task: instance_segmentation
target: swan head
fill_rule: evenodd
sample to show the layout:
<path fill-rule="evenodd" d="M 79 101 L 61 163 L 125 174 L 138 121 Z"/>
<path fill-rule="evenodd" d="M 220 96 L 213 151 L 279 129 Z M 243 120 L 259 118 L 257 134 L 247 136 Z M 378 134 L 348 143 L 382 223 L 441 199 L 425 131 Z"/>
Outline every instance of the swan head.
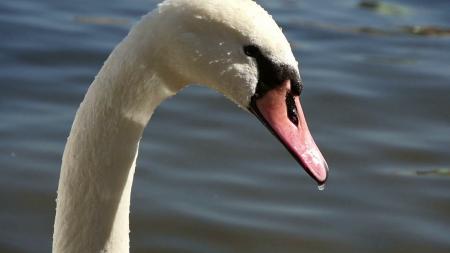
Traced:
<path fill-rule="evenodd" d="M 170 70 L 172 77 L 177 79 L 183 86 L 187 84 L 197 84 L 204 85 L 219 91 L 242 108 L 254 114 L 275 135 L 302 166 L 320 185 L 326 181 L 328 169 L 326 162 L 313 140 L 307 126 L 300 103 L 300 97 L 302 86 L 298 65 L 288 41 L 280 28 L 269 14 L 255 2 L 250 0 L 205 0 L 201 1 L 183 0 L 165 0 L 156 11 L 159 24 L 159 34 L 163 34 L 161 39 L 163 45 L 158 52 L 165 55 L 159 65 Z"/>

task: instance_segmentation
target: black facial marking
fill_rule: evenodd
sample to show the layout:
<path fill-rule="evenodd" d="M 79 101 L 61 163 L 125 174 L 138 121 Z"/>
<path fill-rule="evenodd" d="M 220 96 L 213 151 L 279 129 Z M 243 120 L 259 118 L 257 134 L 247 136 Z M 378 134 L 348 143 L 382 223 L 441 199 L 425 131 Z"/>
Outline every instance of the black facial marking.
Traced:
<path fill-rule="evenodd" d="M 300 95 L 302 88 L 301 80 L 298 73 L 293 67 L 283 64 L 276 63 L 262 53 L 258 47 L 254 45 L 249 45 L 244 47 L 244 53 L 250 57 L 255 58 L 257 64 L 258 72 L 258 82 L 255 94 L 255 98 L 262 97 L 265 93 L 281 84 L 286 80 L 291 80 L 291 86 L 292 94 L 296 96 Z"/>
<path fill-rule="evenodd" d="M 295 102 L 294 95 L 290 92 L 286 94 L 286 102 L 287 112 L 287 116 L 292 123 L 297 126 L 298 126 L 298 113 L 297 108 Z"/>
<path fill-rule="evenodd" d="M 303 86 L 299 79 L 298 78 L 296 79 L 291 79 L 291 90 L 293 95 L 296 96 L 300 96 L 303 89 Z"/>

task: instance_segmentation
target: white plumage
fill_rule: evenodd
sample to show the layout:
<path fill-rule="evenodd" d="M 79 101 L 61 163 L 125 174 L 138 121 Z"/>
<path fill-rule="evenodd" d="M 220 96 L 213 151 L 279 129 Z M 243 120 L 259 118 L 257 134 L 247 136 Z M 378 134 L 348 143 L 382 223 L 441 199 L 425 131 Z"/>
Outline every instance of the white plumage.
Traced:
<path fill-rule="evenodd" d="M 139 142 L 143 131 L 156 107 L 164 100 L 173 95 L 188 84 L 201 84 L 219 91 L 242 107 L 247 108 L 254 93 L 258 79 L 258 72 L 254 60 L 244 54 L 242 47 L 249 44 L 258 45 L 264 53 L 274 61 L 289 65 L 298 70 L 297 65 L 288 42 L 270 15 L 252 0 L 166 0 L 134 26 L 128 36 L 114 49 L 90 87 L 76 115 L 64 152 L 58 191 L 57 206 L 54 231 L 53 252 L 58 253 L 100 252 L 119 253 L 129 252 L 129 216 L 130 196 Z"/>

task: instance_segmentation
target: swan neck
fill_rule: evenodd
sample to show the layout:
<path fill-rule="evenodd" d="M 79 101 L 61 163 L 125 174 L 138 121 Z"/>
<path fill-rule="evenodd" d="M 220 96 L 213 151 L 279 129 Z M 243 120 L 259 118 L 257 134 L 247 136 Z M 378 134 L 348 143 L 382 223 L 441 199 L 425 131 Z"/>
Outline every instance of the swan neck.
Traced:
<path fill-rule="evenodd" d="M 142 43 L 137 37 L 138 24 L 128 36 L 112 53 L 91 85 L 76 115 L 66 146 L 63 157 L 58 192 L 53 245 L 53 253 L 88 252 L 129 252 L 129 217 L 130 197 L 139 143 L 144 129 L 151 117 L 154 110 L 161 102 L 175 93 L 175 89 L 167 85 L 166 79 L 153 68 L 151 62 L 159 61 L 144 51 Z M 147 51 L 153 41 L 146 40 Z"/>

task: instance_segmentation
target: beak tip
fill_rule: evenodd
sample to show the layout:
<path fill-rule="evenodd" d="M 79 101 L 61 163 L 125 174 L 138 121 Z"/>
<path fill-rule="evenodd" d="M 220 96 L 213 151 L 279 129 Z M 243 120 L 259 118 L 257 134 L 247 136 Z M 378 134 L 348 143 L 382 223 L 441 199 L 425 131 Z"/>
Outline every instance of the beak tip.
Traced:
<path fill-rule="evenodd" d="M 327 161 L 323 161 L 323 168 L 322 173 L 318 173 L 318 174 L 314 176 L 314 178 L 319 185 L 323 185 L 327 182 L 329 174 L 329 168 L 327 163 L 325 162 Z"/>

